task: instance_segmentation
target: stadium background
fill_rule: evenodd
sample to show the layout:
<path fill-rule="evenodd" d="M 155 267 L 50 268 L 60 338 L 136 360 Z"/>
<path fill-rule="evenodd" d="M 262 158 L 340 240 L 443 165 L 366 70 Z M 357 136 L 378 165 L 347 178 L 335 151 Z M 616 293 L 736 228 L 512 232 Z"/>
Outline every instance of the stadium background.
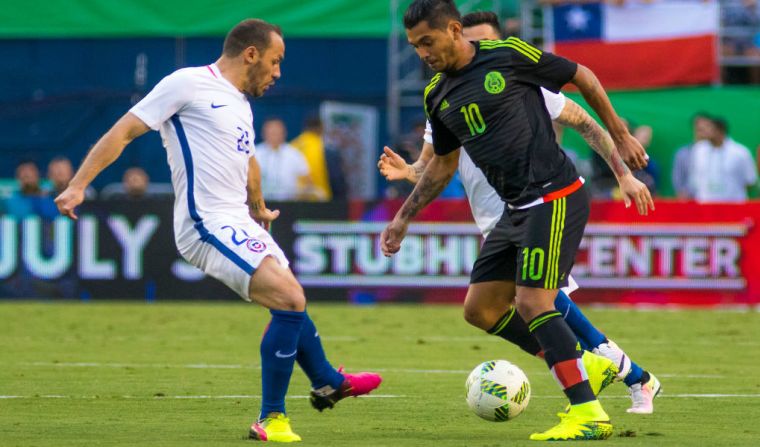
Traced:
<path fill-rule="evenodd" d="M 181 66 L 204 65 L 217 58 L 225 31 L 244 17 L 262 17 L 283 27 L 287 46 L 282 78 L 268 94 L 254 102 L 256 132 L 267 117 L 283 118 L 292 137 L 299 133 L 306 118 L 321 112 L 327 100 L 351 111 L 351 105 L 369 106 L 371 113 L 357 112 L 375 126 L 362 167 L 351 175 L 365 177 L 366 188 L 349 202 L 272 204 L 285 211 L 273 230 L 313 298 L 367 302 L 398 300 L 449 302 L 462 300 L 466 276 L 479 241 L 465 200 L 438 201 L 421 219 L 434 224 L 421 228 L 419 239 L 410 242 L 408 261 L 385 262 L 377 253 L 374 239 L 400 202 L 383 197 L 388 186 L 372 168 L 383 144 L 397 142 L 421 116 L 421 108 L 404 102 L 394 127 L 388 94 L 393 85 L 391 66 L 399 13 L 408 2 L 329 0 L 305 2 L 297 8 L 283 7 L 281 1 L 228 1 L 221 7 L 203 0 L 153 2 L 134 0 L 119 3 L 57 0 L 40 5 L 6 4 L 0 11 L 0 51 L 4 61 L 0 76 L 0 137 L 2 194 L 11 194 L 16 163 L 30 159 L 43 166 L 56 155 L 66 155 L 77 163 L 100 135 L 126 110 L 164 76 Z M 759 265 L 751 248 L 759 246 L 757 228 L 760 206 L 755 202 L 744 205 L 699 205 L 675 200 L 669 177 L 675 149 L 691 140 L 690 118 L 701 109 L 728 119 L 731 137 L 754 149 L 760 142 L 760 90 L 756 85 L 728 84 L 732 77 L 726 75 L 714 85 L 671 85 L 652 90 L 622 89 L 610 93 L 614 106 L 630 121 L 651 125 L 654 137 L 649 152 L 660 168 L 657 211 L 648 221 L 615 202 L 595 204 L 594 226 L 578 261 L 588 272 L 579 276 L 584 290 L 576 295 L 580 301 L 751 305 L 760 302 Z M 220 285 L 200 278 L 180 262 L 172 243 L 170 200 L 136 208 L 132 202 L 95 201 L 82 210 L 88 218 L 75 224 L 33 216 L 20 220 L 4 215 L 0 220 L 0 296 L 46 298 L 235 299 Z M 153 132 L 132 143 L 121 158 L 95 181 L 96 189 L 117 181 L 128 166 L 143 166 L 154 182 L 170 180 L 158 134 Z M 469 1 L 459 2 L 463 10 L 496 9 L 504 16 L 522 17 L 523 24 L 540 20 L 540 7 L 514 1 Z M 566 131 L 563 143 L 588 159 L 590 152 L 578 135 Z M 673 249 L 657 249 L 675 239 Z M 584 104 L 577 94 L 568 95 Z"/>

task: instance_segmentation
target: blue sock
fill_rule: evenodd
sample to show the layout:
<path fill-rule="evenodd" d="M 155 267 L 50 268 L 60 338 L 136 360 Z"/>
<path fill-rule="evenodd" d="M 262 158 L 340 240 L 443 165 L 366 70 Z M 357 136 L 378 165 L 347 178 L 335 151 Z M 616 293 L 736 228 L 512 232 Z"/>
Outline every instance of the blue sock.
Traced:
<path fill-rule="evenodd" d="M 324 352 L 319 335 L 315 326 L 308 313 L 304 312 L 304 319 L 298 343 L 298 351 L 296 359 L 299 365 L 310 379 L 313 389 L 318 389 L 328 385 L 334 389 L 338 389 L 345 379 L 343 375 L 336 371 L 328 361 Z"/>
<path fill-rule="evenodd" d="M 629 387 L 638 382 L 641 381 L 644 372 L 641 367 L 631 360 L 631 369 L 628 375 L 624 379 L 624 383 Z"/>
<path fill-rule="evenodd" d="M 563 316 L 565 320 L 575 334 L 584 350 L 591 350 L 607 340 L 604 334 L 597 330 L 568 296 L 563 291 L 559 290 L 555 302 L 555 307 Z"/>
<path fill-rule="evenodd" d="M 299 337 L 305 316 L 305 312 L 270 310 L 272 317 L 270 324 L 262 339 L 260 348 L 262 369 L 262 404 L 260 418 L 265 418 L 270 412 L 278 412 L 285 413 L 285 398 L 296 358 Z"/>

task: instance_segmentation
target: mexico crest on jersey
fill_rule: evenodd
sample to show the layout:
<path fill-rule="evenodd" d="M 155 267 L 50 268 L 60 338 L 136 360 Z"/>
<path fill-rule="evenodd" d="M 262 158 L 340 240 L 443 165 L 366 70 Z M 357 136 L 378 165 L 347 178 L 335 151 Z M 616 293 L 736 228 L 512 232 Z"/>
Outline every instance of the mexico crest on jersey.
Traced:
<path fill-rule="evenodd" d="M 484 85 L 485 89 L 488 93 L 495 94 L 501 93 L 505 87 L 505 81 L 501 73 L 497 71 L 492 71 L 486 74 L 485 79 Z"/>

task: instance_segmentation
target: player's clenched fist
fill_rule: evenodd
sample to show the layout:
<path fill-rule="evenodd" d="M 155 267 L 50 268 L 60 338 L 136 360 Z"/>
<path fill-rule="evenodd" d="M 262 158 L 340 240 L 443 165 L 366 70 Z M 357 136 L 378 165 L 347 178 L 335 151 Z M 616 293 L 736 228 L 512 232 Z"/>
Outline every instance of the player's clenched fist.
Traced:
<path fill-rule="evenodd" d="M 63 215 L 76 220 L 75 208 L 84 201 L 84 190 L 68 187 L 54 200 L 60 213 Z"/>
<path fill-rule="evenodd" d="M 408 223 L 395 219 L 383 230 L 381 237 L 381 249 L 384 255 L 388 257 L 398 252 L 399 251 L 401 242 L 405 236 L 408 228 Z"/>

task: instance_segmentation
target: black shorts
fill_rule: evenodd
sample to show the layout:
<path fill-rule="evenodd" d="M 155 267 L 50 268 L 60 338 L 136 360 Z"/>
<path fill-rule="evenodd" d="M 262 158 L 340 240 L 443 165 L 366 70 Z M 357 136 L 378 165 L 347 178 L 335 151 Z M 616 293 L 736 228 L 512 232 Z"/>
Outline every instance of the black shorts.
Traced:
<path fill-rule="evenodd" d="M 490 281 L 515 281 L 517 285 L 545 289 L 555 289 L 567 286 L 570 272 L 588 220 L 590 208 L 588 194 L 584 186 L 568 196 L 522 210 L 510 210 L 506 207 L 503 215 L 484 243 L 471 273 L 471 284 Z"/>

